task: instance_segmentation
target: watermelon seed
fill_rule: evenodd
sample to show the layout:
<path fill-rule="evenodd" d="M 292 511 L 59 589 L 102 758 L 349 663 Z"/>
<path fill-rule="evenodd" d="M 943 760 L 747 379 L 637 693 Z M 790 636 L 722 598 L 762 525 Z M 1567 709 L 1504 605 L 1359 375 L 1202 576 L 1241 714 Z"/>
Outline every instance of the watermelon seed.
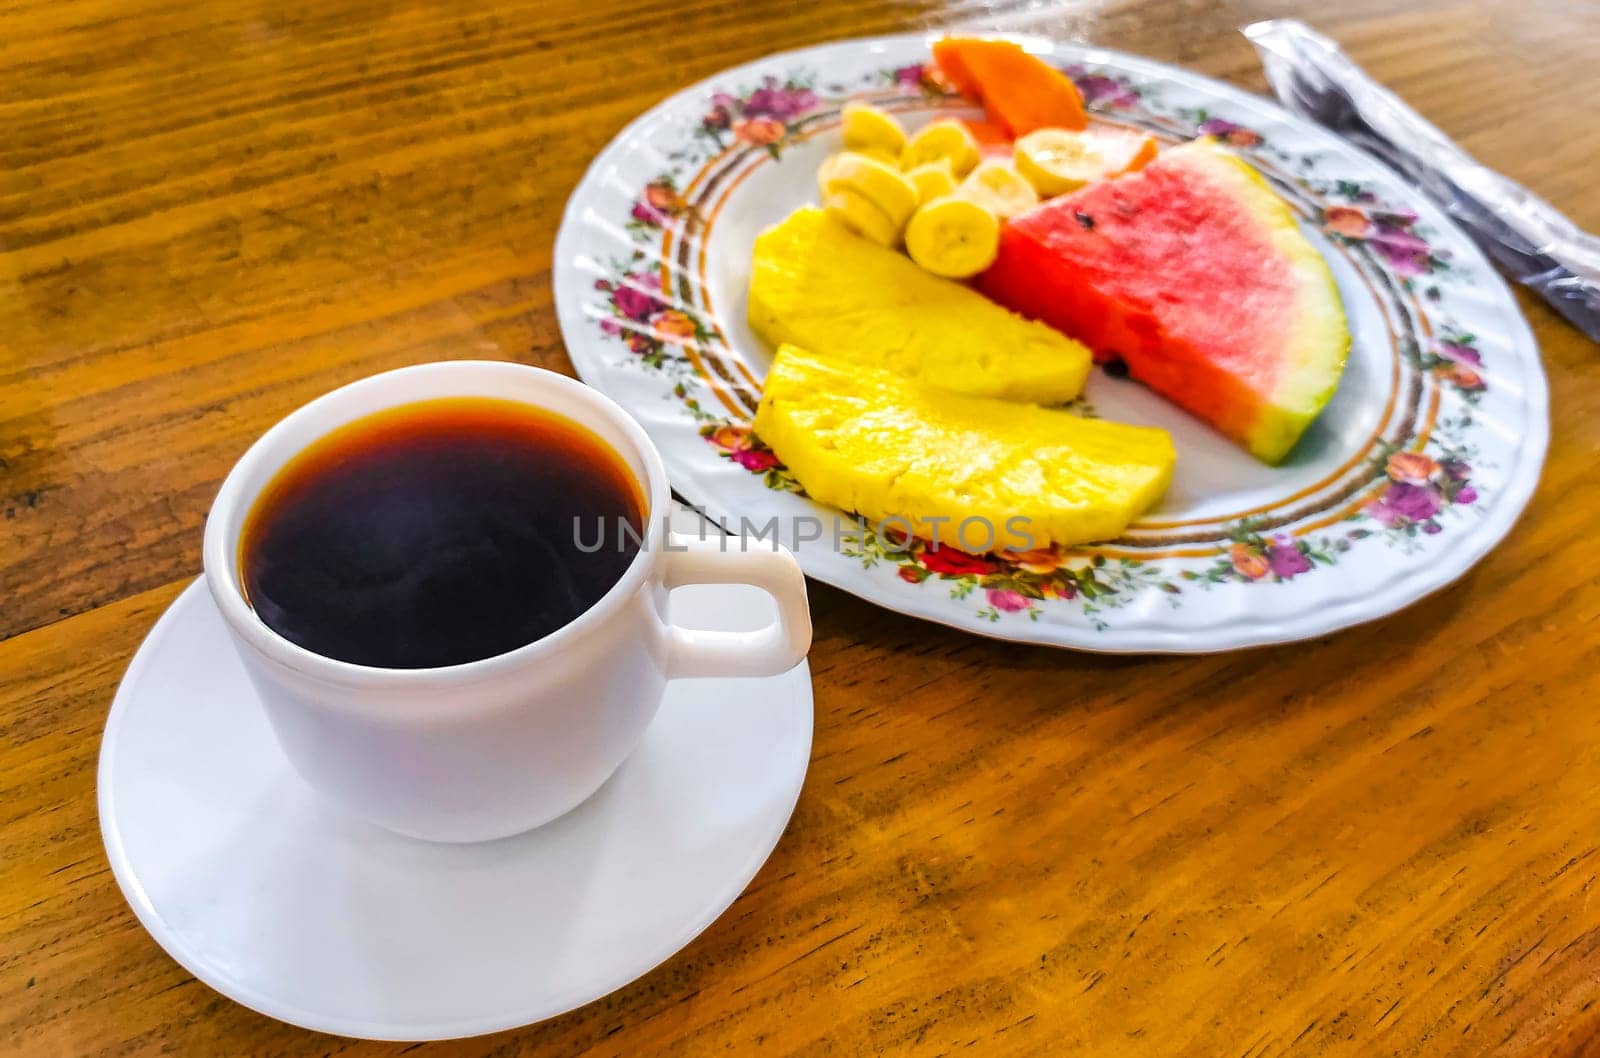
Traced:
<path fill-rule="evenodd" d="M 1090 214 L 1080 211 L 1075 211 L 1074 216 L 1077 221 L 1084 230 L 1090 231 L 1094 230 L 1095 225 L 1094 218 Z"/>

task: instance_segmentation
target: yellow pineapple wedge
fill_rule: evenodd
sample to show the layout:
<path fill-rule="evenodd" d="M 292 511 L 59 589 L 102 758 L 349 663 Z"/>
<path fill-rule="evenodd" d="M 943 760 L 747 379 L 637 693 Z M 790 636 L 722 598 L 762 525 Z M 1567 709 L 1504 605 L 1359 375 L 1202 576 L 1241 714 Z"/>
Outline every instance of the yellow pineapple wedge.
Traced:
<path fill-rule="evenodd" d="M 1163 495 L 1172 476 L 1176 452 L 1166 431 L 1082 418 L 1058 409 L 964 396 L 903 378 L 897 374 L 782 345 L 767 376 L 754 427 L 812 497 L 879 523 L 890 517 L 904 518 L 915 535 L 968 551 L 1021 550 L 1114 538 Z"/>
<path fill-rule="evenodd" d="M 804 207 L 756 239 L 747 313 L 752 328 L 775 346 L 785 342 L 865 366 L 880 367 L 963 394 L 1054 404 L 1067 402 L 1079 394 L 1091 363 L 1087 348 L 1055 330 L 1012 313 L 960 283 L 932 275 L 900 253 L 857 236 L 821 210 Z"/>

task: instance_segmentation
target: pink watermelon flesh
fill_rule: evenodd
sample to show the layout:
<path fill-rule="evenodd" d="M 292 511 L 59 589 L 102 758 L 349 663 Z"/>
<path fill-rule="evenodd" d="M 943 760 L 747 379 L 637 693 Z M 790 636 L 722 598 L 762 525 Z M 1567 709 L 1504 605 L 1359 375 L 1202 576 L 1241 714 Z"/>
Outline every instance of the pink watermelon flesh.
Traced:
<path fill-rule="evenodd" d="M 979 288 L 1001 304 L 1054 326 L 1088 344 L 1100 360 L 1121 358 L 1134 377 L 1270 462 L 1280 462 L 1335 390 L 1350 340 L 1334 283 L 1324 261 L 1298 231 L 1291 212 L 1254 171 L 1219 147 L 1198 142 L 1169 150 L 1143 170 L 1051 200 L 1006 225 L 996 263 L 979 279 Z"/>

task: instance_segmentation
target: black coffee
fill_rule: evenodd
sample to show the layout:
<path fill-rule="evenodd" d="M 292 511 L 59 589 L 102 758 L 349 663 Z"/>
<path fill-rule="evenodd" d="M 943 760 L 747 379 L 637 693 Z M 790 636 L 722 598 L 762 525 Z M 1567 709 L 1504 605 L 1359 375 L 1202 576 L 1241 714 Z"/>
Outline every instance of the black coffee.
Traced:
<path fill-rule="evenodd" d="M 464 398 L 434 400 L 390 409 L 340 428 L 296 456 L 268 485 L 245 520 L 239 558 L 246 598 L 264 622 L 285 638 L 319 655 L 372 667 L 417 668 L 453 665 L 488 658 L 533 642 L 576 619 L 615 585 L 637 552 L 646 512 L 636 481 L 622 459 L 589 430 L 563 417 L 506 400 Z"/>

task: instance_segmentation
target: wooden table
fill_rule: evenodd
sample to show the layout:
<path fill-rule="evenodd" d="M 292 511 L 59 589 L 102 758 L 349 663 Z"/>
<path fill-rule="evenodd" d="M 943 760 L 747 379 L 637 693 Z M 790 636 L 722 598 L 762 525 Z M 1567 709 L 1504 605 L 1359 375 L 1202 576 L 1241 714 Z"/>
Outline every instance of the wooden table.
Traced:
<path fill-rule="evenodd" d="M 1238 25 L 1271 14 L 1302 13 L 1486 162 L 1525 182 L 1591 229 L 1600 228 L 1600 9 L 1592 4 L 1427 3 L 1393 14 L 1388 0 L 1274 5 L 1216 0 L 1082 0 L 1045 13 L 1020 3 L 819 0 L 762 16 L 741 0 L 474 3 L 12 0 L 0 10 L 0 872 L 0 1051 L 28 1055 L 392 1055 L 406 1048 L 321 1037 L 256 1016 L 189 978 L 138 926 L 110 877 L 96 822 L 94 768 L 104 715 L 125 664 L 154 619 L 198 570 L 202 520 L 222 474 L 265 426 L 320 392 L 385 368 L 446 357 L 499 356 L 568 371 L 550 300 L 551 244 L 561 208 L 587 161 L 629 118 L 684 84 L 780 47 L 960 21 L 1082 38 L 1176 62 L 1260 90 L 1265 85 Z M 1600 1054 L 1600 617 L 1600 551 L 1590 539 L 1600 504 L 1600 353 L 1531 297 L 1518 295 L 1541 341 L 1553 392 L 1553 442 L 1541 489 L 1512 537 L 1463 582 L 1384 622 L 1294 647 L 1190 659 L 1114 659 L 999 644 L 894 615 L 814 584 L 817 729 L 812 770 L 787 836 L 747 893 L 695 943 L 649 976 L 588 1008 L 520 1032 L 424 1049 L 431 1054 L 654 1054 L 1535 1055 Z"/>

